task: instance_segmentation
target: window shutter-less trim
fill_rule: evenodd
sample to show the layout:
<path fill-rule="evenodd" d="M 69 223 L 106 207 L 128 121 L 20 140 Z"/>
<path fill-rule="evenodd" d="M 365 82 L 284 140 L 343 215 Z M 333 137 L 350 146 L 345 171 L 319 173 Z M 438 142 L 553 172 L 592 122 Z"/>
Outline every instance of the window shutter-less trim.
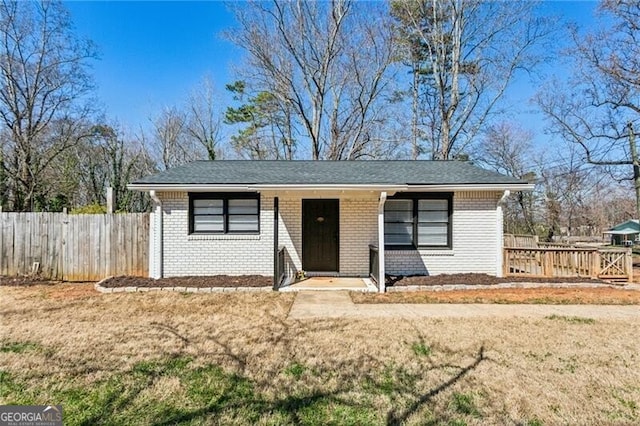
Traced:
<path fill-rule="evenodd" d="M 410 194 L 399 194 L 388 199 L 385 204 L 385 244 L 387 248 L 395 249 L 418 248 L 428 248 L 441 249 L 451 248 L 452 225 L 451 221 L 453 193 L 412 193 Z"/>
<path fill-rule="evenodd" d="M 189 193 L 189 234 L 258 234 L 260 209 L 259 194 L 255 193 Z"/>

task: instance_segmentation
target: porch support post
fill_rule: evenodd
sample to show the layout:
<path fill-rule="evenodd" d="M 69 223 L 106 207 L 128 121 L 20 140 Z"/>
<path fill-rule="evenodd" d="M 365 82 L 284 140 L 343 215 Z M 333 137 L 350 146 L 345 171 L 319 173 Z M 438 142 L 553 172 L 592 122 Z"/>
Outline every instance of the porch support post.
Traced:
<path fill-rule="evenodd" d="M 510 190 L 505 190 L 502 196 L 499 200 L 496 207 L 496 247 L 497 245 L 496 254 L 496 277 L 502 277 L 504 269 L 504 259 L 503 236 L 504 231 L 503 226 L 503 213 L 502 206 L 505 201 L 510 194 Z"/>
<path fill-rule="evenodd" d="M 273 223 L 273 257 L 274 265 L 273 286 L 273 290 L 278 290 L 279 284 L 278 279 L 279 281 L 280 272 L 278 269 L 279 261 L 278 263 L 279 240 L 279 199 L 278 197 L 274 197 L 273 202 L 273 216 L 274 214 Z"/>
<path fill-rule="evenodd" d="M 386 290 L 385 275 L 385 249 L 384 226 L 384 207 L 387 196 L 387 192 L 384 191 L 380 193 L 378 212 L 378 264 L 379 268 L 378 273 L 378 284 L 379 292 L 383 294 Z"/>
<path fill-rule="evenodd" d="M 149 255 L 149 275 L 151 278 L 158 279 L 163 278 L 163 211 L 162 202 L 155 190 L 150 190 L 150 197 L 154 203 L 154 211 L 151 217 L 154 222 L 152 227 L 150 225 L 150 232 L 154 232 L 150 237 L 150 246 L 151 244 Z"/>

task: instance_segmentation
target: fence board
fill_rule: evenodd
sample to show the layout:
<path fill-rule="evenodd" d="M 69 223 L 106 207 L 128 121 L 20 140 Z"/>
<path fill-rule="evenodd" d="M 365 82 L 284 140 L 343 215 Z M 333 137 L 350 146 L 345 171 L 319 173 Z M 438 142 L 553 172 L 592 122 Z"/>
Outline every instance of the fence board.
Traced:
<path fill-rule="evenodd" d="M 504 247 L 504 259 L 503 272 L 505 276 L 546 278 L 555 277 L 587 277 L 614 280 L 624 280 L 632 282 L 633 278 L 632 258 L 631 249 L 565 248 L 520 248 Z"/>
<path fill-rule="evenodd" d="M 503 234 L 503 247 L 515 247 L 522 248 L 526 247 L 530 248 L 534 248 L 538 247 L 539 240 L 538 236 L 534 235 L 525 235 Z"/>
<path fill-rule="evenodd" d="M 69 215 L 62 213 L 12 213 L 2 212 L 0 216 L 0 275 L 29 275 L 34 262 L 40 262 L 40 275 L 46 278 L 69 281 L 95 281 L 110 275 L 127 275 L 148 276 L 149 213 L 101 215 Z"/>

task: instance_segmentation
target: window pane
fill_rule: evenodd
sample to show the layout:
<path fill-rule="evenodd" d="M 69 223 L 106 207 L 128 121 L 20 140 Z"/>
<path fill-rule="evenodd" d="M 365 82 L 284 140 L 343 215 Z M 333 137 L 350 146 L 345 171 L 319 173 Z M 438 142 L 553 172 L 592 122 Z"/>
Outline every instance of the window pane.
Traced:
<path fill-rule="evenodd" d="M 385 244 L 392 245 L 413 245 L 413 200 L 395 199 L 385 201 Z"/>
<path fill-rule="evenodd" d="M 223 204 L 223 200 L 221 199 L 194 199 L 193 202 L 194 207 L 218 207 L 222 208 Z"/>
<path fill-rule="evenodd" d="M 229 231 L 258 231 L 258 215 L 229 215 Z"/>
<path fill-rule="evenodd" d="M 418 224 L 418 245 L 437 246 L 446 246 L 448 243 L 448 224 L 423 223 Z"/>
<path fill-rule="evenodd" d="M 194 215 L 211 214 L 217 215 L 223 213 L 223 200 L 219 199 L 194 199 L 193 202 L 193 211 Z"/>
<path fill-rule="evenodd" d="M 385 201 L 385 211 L 407 211 L 411 212 L 413 208 L 413 200 L 397 200 L 393 199 Z"/>
<path fill-rule="evenodd" d="M 405 245 L 412 246 L 412 239 L 410 234 L 389 234 L 385 233 L 385 245 Z"/>
<path fill-rule="evenodd" d="M 229 199 L 228 204 L 229 214 L 258 214 L 258 199 Z"/>
<path fill-rule="evenodd" d="M 419 222 L 448 222 L 448 211 L 418 211 L 418 218 Z"/>
<path fill-rule="evenodd" d="M 413 223 L 385 223 L 385 244 L 398 245 L 411 245 L 413 238 L 412 239 Z"/>
<path fill-rule="evenodd" d="M 394 234 L 400 234 L 411 235 L 413 226 L 411 223 L 407 224 L 399 223 L 385 223 L 385 233 Z"/>
<path fill-rule="evenodd" d="M 385 211 L 385 222 L 412 222 L 413 218 L 412 219 L 413 213 L 412 211 Z"/>
<path fill-rule="evenodd" d="M 221 216 L 194 216 L 193 228 L 194 232 L 224 232 L 224 217 L 220 215 Z"/>
<path fill-rule="evenodd" d="M 430 210 L 432 211 L 436 210 L 448 211 L 448 199 L 423 199 L 419 200 L 418 209 L 421 210 Z"/>
<path fill-rule="evenodd" d="M 222 215 L 223 211 L 222 207 L 218 208 L 219 207 L 194 207 L 193 212 L 194 215 Z"/>

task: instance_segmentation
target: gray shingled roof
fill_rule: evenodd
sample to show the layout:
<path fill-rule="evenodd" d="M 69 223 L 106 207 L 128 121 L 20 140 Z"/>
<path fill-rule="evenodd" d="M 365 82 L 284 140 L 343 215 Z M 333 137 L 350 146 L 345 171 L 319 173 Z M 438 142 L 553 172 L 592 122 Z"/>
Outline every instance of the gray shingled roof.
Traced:
<path fill-rule="evenodd" d="M 453 161 L 269 161 L 219 160 L 217 161 L 198 161 L 164 171 L 138 180 L 132 185 L 190 185 L 214 184 L 227 185 L 238 184 L 242 185 L 279 184 L 302 185 L 331 185 L 335 184 L 356 185 L 378 184 L 383 185 L 434 185 L 457 184 L 525 184 L 526 182 L 483 169 L 467 162 Z"/>

